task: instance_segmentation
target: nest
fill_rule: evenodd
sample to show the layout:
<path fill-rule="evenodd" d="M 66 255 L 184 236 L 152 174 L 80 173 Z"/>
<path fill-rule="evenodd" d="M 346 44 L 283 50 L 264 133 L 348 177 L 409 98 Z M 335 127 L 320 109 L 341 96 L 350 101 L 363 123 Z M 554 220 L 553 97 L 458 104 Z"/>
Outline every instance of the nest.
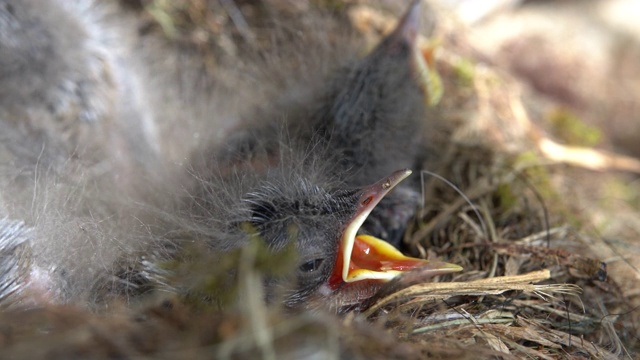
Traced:
<path fill-rule="evenodd" d="M 260 266 L 239 269 L 235 291 L 243 301 L 237 304 L 202 302 L 203 297 L 160 296 L 158 301 L 132 306 L 113 305 L 106 311 L 97 313 L 63 306 L 0 314 L 0 345 L 17 358 L 29 353 L 29 358 L 256 358 L 424 358 L 429 359 L 494 357 L 554 359 L 569 358 L 615 359 L 640 350 L 634 341 L 636 314 L 614 278 L 607 278 L 606 264 L 589 247 L 598 237 L 588 224 L 589 218 L 576 211 L 576 203 L 562 195 L 562 185 L 568 170 L 557 163 L 580 164 L 586 153 L 613 159 L 612 155 L 581 149 L 576 153 L 549 140 L 542 129 L 532 123 L 521 100 L 522 89 L 516 80 L 498 70 L 477 63 L 477 55 L 464 40 L 464 33 L 446 19 L 441 19 L 432 37 L 443 40 L 435 48 L 430 40 L 424 39 L 425 53 L 433 54 L 445 95 L 436 111 L 446 124 L 448 137 L 439 167 L 425 174 L 424 205 L 419 217 L 410 225 L 404 240 L 406 251 L 418 256 L 443 260 L 463 266 L 463 272 L 425 281 L 418 270 L 406 274 L 382 288 L 378 294 L 357 310 L 349 309 L 338 315 L 319 309 L 293 311 L 262 303 Z M 251 31 L 251 24 L 259 22 L 261 6 L 246 5 L 255 19 L 237 23 L 237 1 L 219 1 L 229 16 L 201 19 L 206 28 L 193 25 L 205 1 L 171 6 L 169 15 L 157 6 L 163 2 L 128 2 L 135 6 L 148 31 L 163 31 L 180 44 L 199 51 L 213 47 L 202 42 L 206 39 L 232 57 L 239 49 L 228 49 L 232 37 L 242 37 L 247 42 L 261 47 L 260 32 Z M 286 1 L 275 2 L 292 14 L 312 5 L 349 15 L 341 21 L 350 21 L 367 37 L 374 37 L 395 21 L 376 7 L 327 1 L 287 7 Z M 207 49 L 203 66 L 213 70 L 219 62 Z M 560 146 L 550 159 L 542 143 Z"/>

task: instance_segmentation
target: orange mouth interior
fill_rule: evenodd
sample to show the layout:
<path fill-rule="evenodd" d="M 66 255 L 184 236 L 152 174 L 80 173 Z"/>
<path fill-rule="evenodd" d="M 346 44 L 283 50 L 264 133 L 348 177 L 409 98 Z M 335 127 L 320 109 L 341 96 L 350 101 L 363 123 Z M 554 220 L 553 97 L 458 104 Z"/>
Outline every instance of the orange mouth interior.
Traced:
<path fill-rule="evenodd" d="M 417 268 L 424 268 L 434 275 L 444 274 L 463 270 L 458 265 L 409 257 L 404 255 L 389 243 L 368 235 L 356 235 L 359 229 L 373 209 L 392 188 L 411 174 L 411 170 L 401 170 L 395 172 L 388 177 L 364 189 L 361 195 L 357 211 L 349 223 L 345 228 L 339 246 L 339 250 L 334 269 L 329 279 L 329 287 L 335 290 L 347 284 L 364 280 L 389 281 L 403 272 Z"/>

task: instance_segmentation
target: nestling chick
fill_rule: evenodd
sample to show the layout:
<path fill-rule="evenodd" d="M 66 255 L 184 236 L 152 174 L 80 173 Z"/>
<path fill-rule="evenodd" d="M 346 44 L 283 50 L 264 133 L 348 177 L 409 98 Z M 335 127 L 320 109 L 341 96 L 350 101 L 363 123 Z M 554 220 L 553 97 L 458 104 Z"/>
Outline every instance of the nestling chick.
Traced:
<path fill-rule="evenodd" d="M 365 58 L 343 66 L 303 100 L 274 99 L 268 111 L 259 110 L 250 113 L 245 130 L 238 131 L 228 143 L 199 154 L 200 163 L 194 171 L 200 180 L 187 212 L 192 215 L 197 214 L 199 229 L 206 229 L 213 247 L 233 248 L 245 243 L 247 236 L 238 224 L 250 223 L 271 249 L 283 249 L 290 241 L 295 240 L 300 262 L 295 290 L 285 298 L 285 304 L 295 305 L 327 286 L 330 275 L 335 271 L 339 252 L 349 248 L 346 258 L 350 258 L 352 244 L 336 246 L 352 240 L 371 211 L 371 220 L 362 227 L 365 232 L 397 243 L 404 227 L 417 208 L 418 190 L 400 183 L 412 172 L 397 169 L 417 167 L 421 159 L 427 119 L 417 46 L 420 5 L 416 0 L 392 32 Z M 443 272 L 459 271 L 459 267 L 441 263 L 427 265 Z M 337 272 L 347 281 L 349 271 L 339 268 Z M 403 191 L 385 196 L 397 184 Z M 255 125 L 258 116 L 266 125 Z M 360 279 L 380 278 L 370 274 Z M 381 210 L 376 213 L 375 206 L 379 201 Z"/>

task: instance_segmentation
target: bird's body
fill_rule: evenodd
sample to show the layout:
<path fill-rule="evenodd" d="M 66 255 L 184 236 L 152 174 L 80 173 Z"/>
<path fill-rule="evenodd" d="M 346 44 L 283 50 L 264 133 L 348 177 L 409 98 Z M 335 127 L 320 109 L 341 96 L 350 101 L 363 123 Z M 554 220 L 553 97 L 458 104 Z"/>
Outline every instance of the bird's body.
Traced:
<path fill-rule="evenodd" d="M 288 73 L 284 80 L 275 66 L 240 64 L 204 77 L 197 56 L 183 54 L 154 37 L 145 36 L 119 7 L 91 1 L 70 2 L 1 0 L 0 5 L 0 123 L 3 140 L 0 146 L 0 272 L 0 301 L 92 302 L 104 293 L 129 294 L 151 280 L 143 275 L 156 256 L 165 260 L 193 241 L 212 251 L 224 253 L 247 245 L 256 234 L 274 251 L 286 248 L 293 240 L 300 264 L 293 272 L 295 285 L 284 301 L 292 306 L 308 298 L 326 283 L 338 252 L 338 242 L 348 223 L 355 217 L 368 185 L 391 175 L 395 170 L 416 167 L 422 157 L 426 126 L 426 111 L 414 55 L 418 10 L 411 10 L 397 29 L 366 57 L 356 61 L 355 49 L 334 45 L 327 62 L 303 56 L 289 59 L 289 66 L 305 64 L 310 67 Z M 365 231 L 384 237 L 397 237 L 417 206 L 417 189 L 401 185 L 364 226 Z M 376 204 L 390 188 L 376 196 Z M 340 56 L 330 57 L 346 49 L 352 49 Z M 323 64 L 316 70 L 308 64 Z"/>

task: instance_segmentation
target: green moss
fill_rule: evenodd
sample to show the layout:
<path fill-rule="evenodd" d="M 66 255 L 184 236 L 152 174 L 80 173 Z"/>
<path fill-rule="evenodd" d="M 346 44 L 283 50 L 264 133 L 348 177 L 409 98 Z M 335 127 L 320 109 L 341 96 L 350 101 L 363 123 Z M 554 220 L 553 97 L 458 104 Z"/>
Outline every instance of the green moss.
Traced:
<path fill-rule="evenodd" d="M 500 207 L 505 211 L 510 209 L 517 204 L 518 200 L 517 196 L 515 195 L 511 185 L 507 183 L 504 183 L 499 185 L 496 191 L 496 195 L 498 199 Z"/>
<path fill-rule="evenodd" d="M 176 4 L 163 0 L 155 0 L 145 6 L 145 10 L 149 13 L 160 27 L 167 38 L 172 39 L 178 38 L 179 32 L 175 24 L 174 20 L 176 9 Z"/>
<path fill-rule="evenodd" d="M 469 86 L 473 85 L 475 76 L 475 64 L 468 59 L 460 57 L 452 64 L 454 73 L 460 86 Z"/>
<path fill-rule="evenodd" d="M 249 242 L 243 247 L 230 251 L 221 252 L 215 251 L 207 247 L 204 241 L 193 241 L 192 245 L 184 247 L 176 258 L 168 261 L 156 264 L 160 274 L 166 275 L 161 281 L 172 287 L 176 287 L 179 293 L 183 295 L 184 301 L 194 308 L 202 310 L 217 310 L 232 307 L 237 301 L 239 280 L 238 276 L 244 270 L 254 271 L 262 276 L 276 278 L 285 277 L 296 266 L 298 257 L 295 246 L 297 233 L 293 227 L 289 232 L 290 240 L 284 248 L 277 250 L 270 249 L 262 238 L 251 224 L 245 223 L 240 225 L 241 229 L 249 234 Z"/>
<path fill-rule="evenodd" d="M 569 110 L 564 108 L 556 108 L 549 112 L 547 116 L 547 120 L 551 127 L 553 134 L 567 144 L 579 146 L 587 146 L 587 147 L 596 145 L 602 140 L 602 134 L 597 128 L 587 125 L 576 115 Z"/>
<path fill-rule="evenodd" d="M 529 151 L 521 154 L 514 160 L 514 167 L 520 167 L 525 169 L 522 173 L 528 184 L 539 196 L 542 200 L 544 205 L 549 213 L 560 217 L 563 221 L 576 228 L 581 228 L 583 223 L 579 213 L 575 212 L 571 205 L 571 200 L 566 198 L 562 194 L 557 191 L 552 182 L 552 175 L 547 167 L 535 164 L 540 164 L 544 161 L 533 151 Z"/>
<path fill-rule="evenodd" d="M 630 183 L 620 178 L 612 178 L 607 180 L 602 188 L 604 192 L 601 198 L 603 208 L 604 207 L 614 207 L 621 201 L 631 206 L 636 210 L 640 210 L 640 194 L 638 190 L 638 183 L 634 182 Z"/>
<path fill-rule="evenodd" d="M 297 227 L 291 226 L 288 230 L 288 236 L 289 240 L 287 244 L 283 249 L 276 251 L 269 249 L 265 242 L 251 224 L 245 223 L 240 227 L 246 232 L 249 233 L 251 238 L 249 246 L 254 247 L 255 257 L 254 268 L 258 271 L 265 275 L 278 276 L 284 275 L 291 270 L 297 261 L 297 255 L 295 245 L 298 236 Z"/>
<path fill-rule="evenodd" d="M 336 13 L 340 13 L 344 11 L 347 5 L 344 0 L 312 0 L 311 4 L 315 7 L 319 9 L 327 11 Z"/>

